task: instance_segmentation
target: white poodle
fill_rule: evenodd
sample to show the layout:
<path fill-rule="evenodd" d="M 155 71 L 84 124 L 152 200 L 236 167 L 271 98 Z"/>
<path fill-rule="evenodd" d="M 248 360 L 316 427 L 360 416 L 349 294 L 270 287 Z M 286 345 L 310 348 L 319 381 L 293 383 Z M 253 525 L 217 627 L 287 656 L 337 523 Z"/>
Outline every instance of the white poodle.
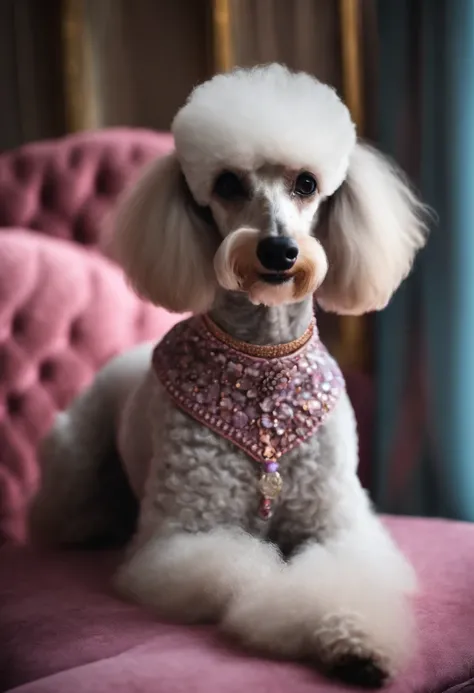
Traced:
<path fill-rule="evenodd" d="M 357 141 L 350 114 L 333 90 L 310 76 L 273 65 L 217 76 L 195 89 L 173 122 L 176 151 L 153 164 L 122 204 L 116 222 L 117 254 L 132 284 L 143 297 L 174 312 L 193 312 L 197 316 L 176 326 L 158 346 L 144 345 L 107 364 L 90 388 L 59 417 L 43 448 L 44 482 L 31 510 L 31 527 L 37 537 L 63 543 L 105 539 L 128 529 L 130 488 L 139 503 L 138 525 L 115 584 L 120 593 L 167 617 L 187 622 L 214 621 L 249 649 L 272 656 L 313 661 L 329 673 L 355 684 L 377 687 L 395 675 L 411 653 L 413 625 L 409 599 L 416 581 L 412 570 L 375 515 L 357 477 L 358 447 L 354 416 L 339 369 L 320 342 L 313 316 L 313 296 L 324 309 L 342 314 L 358 314 L 383 308 L 408 272 L 426 237 L 421 206 L 397 170 L 373 149 Z"/>

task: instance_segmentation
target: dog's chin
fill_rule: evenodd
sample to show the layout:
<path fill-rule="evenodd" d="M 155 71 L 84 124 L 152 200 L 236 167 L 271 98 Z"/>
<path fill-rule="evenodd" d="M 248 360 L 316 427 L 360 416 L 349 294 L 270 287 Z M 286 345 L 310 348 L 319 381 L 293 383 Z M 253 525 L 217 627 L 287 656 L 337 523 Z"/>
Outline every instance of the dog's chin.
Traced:
<path fill-rule="evenodd" d="M 270 307 L 279 306 L 292 303 L 296 301 L 295 294 L 294 277 L 286 275 L 265 275 L 260 274 L 258 278 L 249 288 L 247 292 L 250 301 L 256 305 L 264 305 Z"/>

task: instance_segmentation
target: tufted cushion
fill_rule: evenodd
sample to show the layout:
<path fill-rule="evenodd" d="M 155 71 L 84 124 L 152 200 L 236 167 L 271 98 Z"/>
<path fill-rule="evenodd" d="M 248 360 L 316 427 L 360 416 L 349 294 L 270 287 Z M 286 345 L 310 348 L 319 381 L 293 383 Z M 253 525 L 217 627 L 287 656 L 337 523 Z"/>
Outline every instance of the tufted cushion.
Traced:
<path fill-rule="evenodd" d="M 37 483 L 36 445 L 51 424 L 54 413 L 68 404 L 72 397 L 87 385 L 99 367 L 112 356 L 140 341 L 160 337 L 179 318 L 140 302 L 125 284 L 121 271 L 107 260 L 82 248 L 26 231 L 11 229 L 0 234 L 0 542 L 8 537 L 20 540 L 24 538 L 24 507 Z"/>
<path fill-rule="evenodd" d="M 59 140 L 30 144 L 0 156 L 0 227 L 14 226 L 39 230 L 48 235 L 73 240 L 84 245 L 96 245 L 101 243 L 101 223 L 105 215 L 111 208 L 124 187 L 132 182 L 142 167 L 153 159 L 166 153 L 172 149 L 173 141 L 170 134 L 136 129 L 116 129 L 76 134 Z"/>

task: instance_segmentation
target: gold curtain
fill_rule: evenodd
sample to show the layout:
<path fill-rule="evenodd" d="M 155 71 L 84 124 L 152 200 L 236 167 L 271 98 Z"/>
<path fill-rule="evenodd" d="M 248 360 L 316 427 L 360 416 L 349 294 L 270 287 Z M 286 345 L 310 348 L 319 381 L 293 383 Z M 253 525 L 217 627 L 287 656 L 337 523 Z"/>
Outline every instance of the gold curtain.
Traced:
<path fill-rule="evenodd" d="M 72 132 L 85 129 L 91 129 L 100 125 L 97 113 L 97 105 L 95 101 L 95 89 L 93 85 L 94 73 L 92 64 L 91 45 L 85 14 L 86 8 L 83 0 L 62 0 L 62 42 L 64 58 L 65 107 L 67 128 Z"/>
<path fill-rule="evenodd" d="M 286 0 L 213 0 L 214 33 L 221 38 L 217 41 L 216 56 L 227 55 L 226 69 L 234 65 L 247 66 L 275 61 L 282 62 L 295 69 L 302 70 L 315 74 L 318 78 L 340 88 L 340 66 L 339 33 L 337 5 L 333 0 L 295 0 L 291 3 Z M 218 67 L 225 65 L 218 60 Z"/>
<path fill-rule="evenodd" d="M 193 85 L 209 77 L 213 70 L 209 39 L 210 0 L 73 0 L 62 0 L 66 101 L 69 129 L 74 130 L 121 125 L 167 130 L 175 111 L 182 104 Z"/>
<path fill-rule="evenodd" d="M 66 100 L 69 126 L 71 130 L 112 125 L 120 123 L 165 128 L 177 108 L 193 85 L 217 71 L 227 70 L 235 64 L 248 65 L 276 60 L 317 75 L 322 80 L 341 88 L 341 62 L 338 11 L 334 0 L 181 0 L 161 2 L 147 0 L 62 0 L 62 13 Z"/>
<path fill-rule="evenodd" d="M 360 0 L 339 0 L 342 68 L 342 89 L 345 101 L 350 110 L 360 136 L 364 136 L 364 108 L 363 59 L 361 44 L 361 23 Z M 368 351 L 367 319 L 359 317 L 348 316 L 340 319 L 340 338 L 338 346 L 338 359 L 347 368 L 362 370 L 367 367 Z"/>

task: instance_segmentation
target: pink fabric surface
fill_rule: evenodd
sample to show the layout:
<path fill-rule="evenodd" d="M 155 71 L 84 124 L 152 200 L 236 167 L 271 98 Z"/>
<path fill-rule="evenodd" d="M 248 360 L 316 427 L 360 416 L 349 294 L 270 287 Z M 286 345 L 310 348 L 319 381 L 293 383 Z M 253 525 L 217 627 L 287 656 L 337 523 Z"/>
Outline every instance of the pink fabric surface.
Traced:
<path fill-rule="evenodd" d="M 36 446 L 51 424 L 56 411 L 65 407 L 75 395 L 89 383 L 98 369 L 110 358 L 140 341 L 160 338 L 179 318 L 141 302 L 126 285 L 121 271 L 106 259 L 81 247 L 26 231 L 11 229 L 0 234 L 0 543 L 7 538 L 21 540 L 25 537 L 25 506 L 35 488 L 38 477 Z"/>
<path fill-rule="evenodd" d="M 261 693 L 312 693 L 347 692 L 352 690 L 330 682 L 306 666 L 264 660 L 246 655 L 231 646 L 212 628 L 184 627 L 160 623 L 144 611 L 119 601 L 110 593 L 109 579 L 118 557 L 111 553 L 80 553 L 36 554 L 27 549 L 5 548 L 0 553 L 0 670 L 1 692 L 13 690 L 17 693 L 129 693 L 209 693 L 257 691 Z M 394 535 L 418 569 L 422 590 L 417 602 L 420 648 L 409 669 L 392 685 L 387 688 L 387 693 L 439 693 L 469 680 L 474 664 L 474 526 L 459 523 L 440 521 L 389 519 Z"/>
<path fill-rule="evenodd" d="M 71 240 L 84 245 L 105 245 L 107 239 L 103 239 L 103 220 L 124 188 L 134 180 L 144 165 L 156 158 L 169 152 L 174 145 L 171 134 L 138 129 L 112 128 L 112 129 L 79 133 L 57 140 L 29 144 L 0 156 L 0 227 L 15 226 L 34 229 L 51 236 Z"/>

